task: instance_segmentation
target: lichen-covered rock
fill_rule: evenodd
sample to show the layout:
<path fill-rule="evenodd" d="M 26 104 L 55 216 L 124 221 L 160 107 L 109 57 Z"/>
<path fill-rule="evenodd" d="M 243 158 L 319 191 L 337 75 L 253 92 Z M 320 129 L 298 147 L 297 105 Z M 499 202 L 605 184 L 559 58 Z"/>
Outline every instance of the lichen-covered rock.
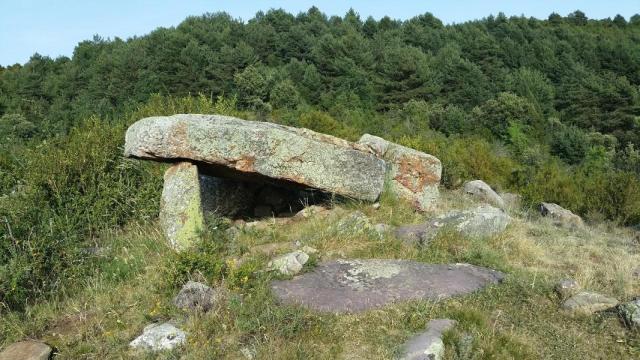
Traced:
<path fill-rule="evenodd" d="M 163 323 L 161 324 L 151 324 L 145 327 L 142 334 L 134 340 L 130 342 L 130 347 L 137 349 L 149 351 L 155 351 L 170 350 L 185 343 L 186 339 L 186 333 L 169 323 Z"/>
<path fill-rule="evenodd" d="M 389 190 L 395 195 L 412 203 L 415 208 L 422 211 L 431 209 L 439 196 L 438 187 L 440 183 L 442 168 L 440 160 L 433 156 L 398 144 L 393 143 L 376 136 L 364 134 L 357 143 L 368 146 L 370 150 L 387 163 L 386 177 L 389 182 Z"/>
<path fill-rule="evenodd" d="M 598 293 L 583 291 L 571 297 L 562 304 L 563 309 L 578 313 L 591 314 L 600 311 L 607 310 L 614 307 L 618 304 L 617 300 Z"/>
<path fill-rule="evenodd" d="M 619 305 L 618 312 L 620 316 L 623 321 L 629 328 L 636 329 L 640 329 L 640 298 L 636 298 L 635 300 Z"/>
<path fill-rule="evenodd" d="M 26 340 L 11 344 L 0 353 L 0 360 L 46 360 L 50 359 L 53 350 L 50 346 L 42 342 L 30 340 Z"/>
<path fill-rule="evenodd" d="M 302 251 L 298 250 L 278 257 L 269 262 L 268 269 L 277 271 L 283 275 L 294 275 L 300 272 L 305 264 L 309 259 L 309 255 Z"/>
<path fill-rule="evenodd" d="M 554 203 L 544 203 L 544 202 L 540 204 L 540 212 L 542 216 L 550 217 L 553 221 L 555 225 L 572 228 L 579 227 L 584 225 L 582 218 L 569 210 L 565 209 L 558 205 Z"/>
<path fill-rule="evenodd" d="M 274 281 L 271 286 L 275 296 L 284 303 L 299 304 L 315 310 L 339 313 L 363 311 L 384 306 L 392 302 L 414 300 L 432 300 L 436 301 L 453 296 L 466 294 L 501 281 L 504 275 L 496 271 L 467 264 L 428 264 L 406 260 L 386 260 L 370 259 L 368 260 L 340 260 L 322 263 L 311 271 L 289 280 Z"/>
<path fill-rule="evenodd" d="M 463 211 L 456 211 L 440 216 L 425 223 L 419 224 L 401 226 L 395 229 L 394 233 L 396 237 L 410 244 L 419 244 L 424 245 L 433 239 L 439 232 L 442 228 L 450 228 L 461 233 L 465 236 L 480 238 L 493 236 L 505 230 L 512 220 L 503 210 L 485 204 L 474 209 Z"/>
<path fill-rule="evenodd" d="M 164 186 L 161 199 L 160 218 L 161 225 L 172 248 L 178 250 L 182 250 L 191 246 L 200 236 L 204 228 L 204 219 L 201 198 L 201 193 L 200 180 L 197 167 L 191 163 L 183 162 L 174 165 L 167 170 L 164 176 Z"/>
<path fill-rule="evenodd" d="M 385 162 L 370 153 L 366 147 L 327 135 L 317 133 L 313 131 L 264 122 L 248 121 L 226 116 L 215 115 L 179 114 L 171 116 L 145 118 L 135 123 L 128 129 L 125 139 L 125 155 L 130 157 L 163 161 L 179 161 L 187 159 L 207 167 L 207 172 L 222 177 L 294 185 L 313 188 L 348 197 L 374 202 L 382 191 L 384 183 Z"/>
<path fill-rule="evenodd" d="M 466 182 L 463 186 L 465 193 L 499 208 L 504 209 L 505 205 L 504 200 L 487 184 L 481 180 L 474 180 Z"/>
<path fill-rule="evenodd" d="M 577 281 L 570 279 L 563 279 L 555 285 L 554 289 L 558 295 L 561 299 L 565 299 L 570 297 L 576 294 L 581 288 Z"/>
<path fill-rule="evenodd" d="M 443 358 L 445 349 L 442 337 L 443 333 L 453 328 L 458 323 L 454 320 L 448 319 L 437 319 L 429 321 L 426 331 L 419 334 L 408 340 L 404 345 L 403 355 L 399 358 L 402 360 L 440 360 Z"/>
<path fill-rule="evenodd" d="M 217 291 L 206 285 L 198 282 L 188 281 L 182 288 L 173 300 L 174 305 L 179 308 L 185 310 L 206 312 L 212 309 L 215 305 L 217 301 L 221 298 L 221 294 Z"/>

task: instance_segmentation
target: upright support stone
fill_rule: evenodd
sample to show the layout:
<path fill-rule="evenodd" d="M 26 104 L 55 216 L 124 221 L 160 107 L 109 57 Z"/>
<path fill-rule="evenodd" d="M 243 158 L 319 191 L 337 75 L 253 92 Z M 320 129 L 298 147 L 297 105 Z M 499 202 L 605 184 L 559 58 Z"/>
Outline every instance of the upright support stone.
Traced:
<path fill-rule="evenodd" d="M 197 166 L 187 162 L 182 162 L 174 165 L 167 170 L 164 176 L 164 186 L 161 201 L 160 218 L 161 224 L 166 236 L 170 243 L 171 247 L 177 250 L 182 250 L 189 247 L 198 239 L 204 228 L 204 219 L 202 206 L 200 181 Z"/>
<path fill-rule="evenodd" d="M 389 183 L 389 190 L 396 196 L 412 203 L 417 210 L 424 211 L 431 209 L 440 195 L 438 187 L 440 183 L 442 168 L 440 160 L 433 156 L 386 140 L 366 133 L 360 139 L 358 143 L 369 147 L 374 154 L 385 161 L 387 165 L 386 178 Z"/>

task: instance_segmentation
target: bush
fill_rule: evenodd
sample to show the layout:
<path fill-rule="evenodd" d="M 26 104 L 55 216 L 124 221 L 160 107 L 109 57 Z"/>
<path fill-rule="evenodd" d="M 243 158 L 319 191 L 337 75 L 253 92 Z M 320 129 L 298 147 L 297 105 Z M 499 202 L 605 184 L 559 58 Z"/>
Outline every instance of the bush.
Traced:
<path fill-rule="evenodd" d="M 11 309 L 19 309 L 28 303 L 79 282 L 91 273 L 89 269 L 95 265 L 87 254 L 87 248 L 95 245 L 94 240 L 102 231 L 119 227 L 131 221 L 150 221 L 157 217 L 164 166 L 122 158 L 122 151 L 125 129 L 134 121 L 146 116 L 193 112 L 237 115 L 234 99 L 219 98 L 216 102 L 204 97 L 173 98 L 156 95 L 146 104 L 111 122 L 95 118 L 85 121 L 67 135 L 26 148 L 19 153 L 12 153 L 13 161 L 7 153 L 0 154 L 0 169 L 8 168 L 14 178 L 2 182 L 21 184 L 15 193 L 0 198 L 0 304 Z"/>

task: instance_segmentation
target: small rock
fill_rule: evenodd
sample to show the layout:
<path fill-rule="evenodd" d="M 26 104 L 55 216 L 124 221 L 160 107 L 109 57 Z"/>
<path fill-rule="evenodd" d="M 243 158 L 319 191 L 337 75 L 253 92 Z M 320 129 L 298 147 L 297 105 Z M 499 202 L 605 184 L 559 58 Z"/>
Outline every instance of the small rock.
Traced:
<path fill-rule="evenodd" d="M 316 205 L 312 205 L 303 209 L 296 213 L 293 217 L 293 219 L 298 220 L 310 218 L 311 216 L 318 215 L 324 215 L 328 214 L 329 210 L 326 208 L 322 206 Z"/>
<path fill-rule="evenodd" d="M 315 254 L 319 251 L 318 250 L 312 247 L 306 245 L 301 248 L 301 249 L 304 253 L 311 254 Z"/>
<path fill-rule="evenodd" d="M 396 228 L 394 232 L 395 236 L 404 241 L 410 244 L 418 244 L 425 245 L 434 238 L 443 227 L 451 227 L 465 236 L 480 238 L 493 236 L 505 230 L 512 220 L 503 210 L 484 204 L 474 209 L 463 211 L 455 211 L 438 217 L 422 224 L 406 225 Z"/>
<path fill-rule="evenodd" d="M 427 325 L 426 331 L 415 336 L 405 343 L 404 348 L 404 353 L 400 359 L 405 360 L 439 360 L 443 358 L 445 349 L 442 337 L 443 333 L 449 330 L 455 326 L 456 321 L 448 319 L 437 319 L 435 320 L 431 320 Z"/>
<path fill-rule="evenodd" d="M 566 299 L 576 294 L 581 288 L 577 281 L 570 279 L 563 279 L 557 283 L 554 289 L 561 299 Z"/>
<path fill-rule="evenodd" d="M 589 292 L 583 291 L 571 297 L 562 304 L 563 309 L 579 313 L 590 314 L 600 311 L 606 310 L 614 307 L 619 303 L 616 299 L 608 297 L 598 293 Z"/>
<path fill-rule="evenodd" d="M 186 339 L 186 333 L 169 323 L 163 323 L 161 324 L 150 324 L 144 328 L 142 335 L 130 342 L 130 346 L 137 349 L 152 351 L 170 350 L 185 343 Z"/>
<path fill-rule="evenodd" d="M 379 202 L 378 204 L 377 202 L 373 204 L 372 207 L 372 208 L 376 210 L 380 209 L 381 206 Z"/>
<path fill-rule="evenodd" d="M 241 354 L 248 360 L 251 360 L 255 358 L 256 354 L 256 353 L 255 349 L 251 349 L 247 347 L 244 347 L 240 349 Z"/>
<path fill-rule="evenodd" d="M 639 267 L 635 269 L 634 269 L 632 273 L 632 276 L 635 278 L 640 278 L 640 267 Z"/>
<path fill-rule="evenodd" d="M 621 318 L 626 325 L 630 328 L 640 329 L 640 298 L 636 298 L 635 300 L 619 305 L 618 309 L 618 313 Z"/>
<path fill-rule="evenodd" d="M 201 283 L 192 281 L 188 281 L 182 288 L 178 294 L 173 300 L 174 305 L 180 309 L 192 311 L 201 311 L 206 312 L 212 309 L 220 298 L 220 294 L 210 287 Z"/>
<path fill-rule="evenodd" d="M 499 208 L 504 209 L 505 205 L 504 200 L 487 184 L 481 180 L 475 180 L 464 183 L 464 192 L 490 204 Z"/>
<path fill-rule="evenodd" d="M 51 357 L 52 349 L 50 346 L 42 342 L 31 340 L 27 340 L 11 344 L 0 353 L 0 360 L 47 360 Z"/>
<path fill-rule="evenodd" d="M 309 259 L 308 254 L 302 251 L 298 250 L 278 257 L 273 260 L 269 262 L 268 266 L 269 270 L 274 270 L 278 271 L 284 275 L 294 275 L 298 273 L 302 270 L 303 266 Z"/>
<path fill-rule="evenodd" d="M 540 212 L 542 216 L 549 217 L 553 220 L 555 225 L 560 226 L 567 227 L 571 228 L 580 227 L 584 225 L 582 218 L 569 210 L 565 209 L 558 205 L 553 203 L 540 203 Z"/>

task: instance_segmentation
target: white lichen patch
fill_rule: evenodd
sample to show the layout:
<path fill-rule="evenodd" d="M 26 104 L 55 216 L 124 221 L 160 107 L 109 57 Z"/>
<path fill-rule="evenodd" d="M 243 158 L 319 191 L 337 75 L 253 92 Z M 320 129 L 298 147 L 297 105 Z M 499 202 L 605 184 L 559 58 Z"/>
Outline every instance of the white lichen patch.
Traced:
<path fill-rule="evenodd" d="M 367 283 L 373 280 L 384 278 L 391 278 L 397 275 L 402 271 L 402 267 L 400 265 L 387 262 L 371 260 L 366 262 L 354 260 L 349 261 L 341 261 L 341 263 L 348 264 L 350 267 L 344 275 L 345 282 L 350 286 L 357 289 L 364 288 Z"/>

